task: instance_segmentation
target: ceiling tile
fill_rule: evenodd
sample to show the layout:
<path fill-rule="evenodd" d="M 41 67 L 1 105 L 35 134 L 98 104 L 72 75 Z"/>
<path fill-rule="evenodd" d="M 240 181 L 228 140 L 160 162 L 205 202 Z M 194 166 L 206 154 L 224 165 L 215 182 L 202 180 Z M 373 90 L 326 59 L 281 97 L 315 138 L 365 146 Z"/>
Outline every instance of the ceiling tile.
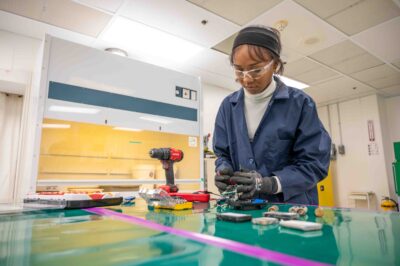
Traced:
<path fill-rule="evenodd" d="M 362 81 L 369 81 L 394 75 L 399 72 L 397 72 L 390 67 L 385 64 L 356 73 L 350 75 Z"/>
<path fill-rule="evenodd" d="M 365 51 L 361 48 L 350 41 L 348 40 L 342 42 L 310 55 L 310 57 L 318 61 L 327 65 L 332 65 L 340 63 L 349 59 L 365 53 Z"/>
<path fill-rule="evenodd" d="M 369 29 L 354 36 L 351 38 L 353 39 L 373 54 L 388 62 L 392 62 L 396 59 L 400 59 L 400 16 L 398 18 L 388 21 L 377 26 Z"/>
<path fill-rule="evenodd" d="M 186 40 L 191 41 L 206 47 L 211 47 L 222 40 L 230 36 L 239 30 L 239 26 L 201 8 L 186 1 L 180 1 L 176 0 L 172 1 L 158 0 L 131 0 L 120 10 L 120 15 L 133 20 L 169 33 Z M 208 21 L 206 25 L 201 24 L 202 19 Z"/>
<path fill-rule="evenodd" d="M 235 33 L 235 34 L 214 46 L 212 49 L 216 50 L 225 54 L 230 55 L 234 40 L 234 39 L 237 35 L 237 33 Z M 282 46 L 281 57 L 282 61 L 288 63 L 288 62 L 292 62 L 299 59 L 303 57 L 304 56 L 300 54 L 294 50 L 284 46 L 283 48 Z"/>
<path fill-rule="evenodd" d="M 92 37 L 68 30 L 51 25 L 24 17 L 3 11 L 0 11 L 0 29 L 17 34 L 23 35 L 25 37 L 30 37 L 35 39 L 40 42 L 44 38 L 45 34 L 49 34 L 53 36 L 88 46 L 92 45 L 95 39 Z"/>
<path fill-rule="evenodd" d="M 285 64 L 288 63 L 293 62 L 300 59 L 300 58 L 304 58 L 304 55 L 303 55 L 288 47 L 282 47 L 281 55 L 281 59 Z"/>
<path fill-rule="evenodd" d="M 19 0 L 15 1 L 6 0 L 4 1 L 0 1 L 0 9 L 23 16 L 47 23 L 59 27 L 91 36 L 96 37 L 105 27 L 112 17 L 107 14 L 69 0 L 49 0 L 23 1 Z M 8 2 L 16 2 L 11 4 Z M 26 3 L 30 3 L 27 6 Z"/>
<path fill-rule="evenodd" d="M 399 70 L 400 68 L 400 59 L 398 60 L 393 62 L 392 64 L 398 68 Z"/>
<path fill-rule="evenodd" d="M 236 33 L 219 43 L 214 46 L 213 49 L 226 54 L 229 55 L 231 52 L 232 47 L 235 39 L 237 35 L 237 33 Z"/>
<path fill-rule="evenodd" d="M 123 2 L 123 0 L 79 0 L 74 0 L 77 2 L 82 3 L 86 5 L 98 8 L 109 12 L 114 13 L 116 12 Z"/>
<path fill-rule="evenodd" d="M 392 75 L 387 77 L 383 77 L 378 79 L 367 82 L 369 84 L 374 87 L 378 89 L 383 88 L 385 88 L 396 85 L 400 85 L 400 73 L 397 73 L 397 75 Z"/>
<path fill-rule="evenodd" d="M 385 95 L 393 97 L 391 96 L 400 96 L 400 85 L 396 85 L 394 86 L 393 86 L 380 90 L 379 91 L 384 93 Z"/>
<path fill-rule="evenodd" d="M 77 3 L 71 1 L 65 0 L 48 0 L 46 3 L 45 8 L 42 14 L 41 21 L 63 28 L 77 32 L 87 35 L 95 37 L 99 35 L 102 30 L 106 27 L 112 16 L 102 12 Z"/>
<path fill-rule="evenodd" d="M 308 55 L 344 40 L 343 34 L 327 24 L 322 22 L 320 18 L 313 14 L 296 3 L 291 1 L 285 1 L 261 15 L 251 22 L 251 24 L 258 24 L 275 27 L 280 21 L 286 21 L 287 25 L 281 32 L 282 46 L 292 49 L 296 52 L 304 55 Z"/>
<path fill-rule="evenodd" d="M 204 83 L 211 84 L 216 86 L 234 91 L 238 90 L 240 88 L 240 84 L 236 83 L 232 78 L 224 76 L 195 67 L 188 67 L 190 68 L 181 69 L 182 72 L 196 76 L 202 77 L 201 78 L 202 83 Z"/>
<path fill-rule="evenodd" d="M 400 15 L 400 8 L 395 4 L 393 0 L 367 0 L 363 1 L 360 1 L 344 10 L 325 19 L 331 24 L 348 35 L 353 35 L 373 26 L 377 25 L 383 22 Z"/>
<path fill-rule="evenodd" d="M 283 0 L 267 0 L 269 1 L 249 0 L 245 1 L 239 0 L 217 0 L 219 1 L 211 0 L 187 0 L 190 2 L 209 11 L 222 17 L 238 25 L 244 25 L 255 18 L 259 15 L 265 12 L 273 7 Z"/>
<path fill-rule="evenodd" d="M 200 69 L 227 77 L 233 80 L 235 79 L 233 70 L 231 66 L 229 61 L 229 57 L 225 54 L 209 49 L 211 50 L 204 50 L 195 56 L 190 60 L 189 64 L 199 68 Z"/>
<path fill-rule="evenodd" d="M 373 67 L 384 63 L 375 57 L 367 53 L 366 51 L 350 41 L 346 39 L 346 41 L 340 43 L 313 54 L 310 57 L 343 73 L 349 74 Z"/>
<path fill-rule="evenodd" d="M 334 79 L 305 89 L 305 92 L 309 94 L 317 103 L 321 103 L 343 99 L 357 95 L 362 95 L 368 93 L 373 93 L 375 90 L 368 87 L 359 82 L 346 77 L 339 77 L 341 78 Z"/>
<path fill-rule="evenodd" d="M 39 20 L 46 2 L 46 0 L 35 0 L 31 1 L 21 0 L 1 0 L 0 3 L 0 10 L 6 11 L 12 13 L 22 16 L 34 19 Z"/>
<path fill-rule="evenodd" d="M 343 73 L 348 74 L 354 73 L 363 70 L 371 68 L 383 64 L 383 62 L 375 57 L 367 53 L 362 54 L 339 63 L 332 65 L 331 67 Z"/>
<path fill-rule="evenodd" d="M 307 58 L 303 58 L 296 61 L 289 63 L 285 66 L 285 74 L 289 76 L 290 77 L 295 77 L 301 74 L 308 72 L 321 66 L 320 64 L 316 63 L 311 60 Z"/>
<path fill-rule="evenodd" d="M 397 71 L 385 64 L 375 67 L 352 74 L 350 75 L 355 78 L 368 84 L 376 88 L 380 89 L 391 86 L 396 84 L 400 84 L 400 72 Z"/>
<path fill-rule="evenodd" d="M 295 79 L 307 83 L 307 84 L 311 84 L 334 77 L 340 75 L 335 72 L 327 68 L 320 66 L 317 68 L 312 70 L 305 73 L 295 76 Z"/>
<path fill-rule="evenodd" d="M 322 18 L 326 18 L 342 11 L 354 4 L 360 1 L 361 0 L 334 0 L 336 1 L 328 0 L 294 0 L 298 3 L 315 14 Z"/>

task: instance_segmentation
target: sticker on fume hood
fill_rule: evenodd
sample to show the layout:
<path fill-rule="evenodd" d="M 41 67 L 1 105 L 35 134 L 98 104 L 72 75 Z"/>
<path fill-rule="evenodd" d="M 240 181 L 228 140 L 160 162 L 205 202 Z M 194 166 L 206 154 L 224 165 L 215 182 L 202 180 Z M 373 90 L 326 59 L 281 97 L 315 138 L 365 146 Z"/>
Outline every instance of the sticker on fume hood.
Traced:
<path fill-rule="evenodd" d="M 197 137 L 193 137 L 191 135 L 188 139 L 189 145 L 189 147 L 197 147 Z"/>
<path fill-rule="evenodd" d="M 197 99 L 197 92 L 193 90 L 191 90 L 191 100 L 192 100 L 196 101 Z"/>
<path fill-rule="evenodd" d="M 182 95 L 183 98 L 186 99 L 190 99 L 191 93 L 190 95 L 190 90 L 185 88 L 183 88 Z"/>
<path fill-rule="evenodd" d="M 190 88 L 179 87 L 181 86 L 175 86 L 175 96 L 181 98 L 189 100 L 197 101 L 197 91 L 189 89 Z"/>

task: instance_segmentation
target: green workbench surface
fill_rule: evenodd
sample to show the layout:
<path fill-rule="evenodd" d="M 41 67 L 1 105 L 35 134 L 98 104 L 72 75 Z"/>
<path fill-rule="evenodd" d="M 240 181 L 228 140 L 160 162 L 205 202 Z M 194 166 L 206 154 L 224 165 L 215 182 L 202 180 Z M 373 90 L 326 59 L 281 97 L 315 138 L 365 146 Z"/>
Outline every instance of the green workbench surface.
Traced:
<path fill-rule="evenodd" d="M 0 215 L 0 265 L 55 265 L 59 266 L 64 265 L 183 265 L 277 265 L 267 261 L 189 239 L 169 233 L 155 230 L 107 216 L 98 215 L 82 210 L 53 211 L 55 210 Z M 324 218 L 316 218 L 313 213 L 314 208 L 310 206 L 306 220 L 324 223 L 322 231 L 304 233 L 296 230 L 282 228 L 278 225 L 258 226 L 249 223 L 233 223 L 217 220 L 215 202 L 209 205 L 197 204 L 195 210 L 177 211 L 158 210 L 150 211 L 142 200 L 138 200 L 134 206 L 126 207 L 119 206 L 110 208 L 117 212 L 138 217 L 178 229 L 210 235 L 220 238 L 228 239 L 288 255 L 328 264 L 351 265 L 400 265 L 400 213 L 389 212 L 385 213 L 347 209 L 325 209 Z M 255 217 L 261 217 L 264 210 L 257 211 L 245 211 Z M 286 211 L 290 205 L 279 205 L 281 210 Z"/>

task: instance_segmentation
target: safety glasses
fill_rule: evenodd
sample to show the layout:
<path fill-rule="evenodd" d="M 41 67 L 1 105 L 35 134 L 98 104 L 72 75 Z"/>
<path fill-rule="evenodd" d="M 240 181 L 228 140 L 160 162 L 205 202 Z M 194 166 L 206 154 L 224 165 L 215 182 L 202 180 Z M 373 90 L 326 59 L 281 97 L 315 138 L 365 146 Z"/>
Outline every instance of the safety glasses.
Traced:
<path fill-rule="evenodd" d="M 274 60 L 271 60 L 268 64 L 264 66 L 259 68 L 253 69 L 247 71 L 243 71 L 235 69 L 234 70 L 235 74 L 238 79 L 244 79 L 246 75 L 247 76 L 252 79 L 257 79 L 261 77 L 271 66 Z"/>

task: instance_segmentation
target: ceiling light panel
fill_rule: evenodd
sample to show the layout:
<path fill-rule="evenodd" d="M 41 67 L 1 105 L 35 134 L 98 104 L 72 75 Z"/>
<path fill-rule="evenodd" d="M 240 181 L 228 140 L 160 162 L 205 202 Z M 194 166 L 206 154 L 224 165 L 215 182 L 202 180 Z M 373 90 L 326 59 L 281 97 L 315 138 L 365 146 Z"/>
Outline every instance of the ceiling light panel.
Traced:
<path fill-rule="evenodd" d="M 260 24 L 269 26 L 273 26 L 279 21 L 285 20 L 289 23 L 281 33 L 282 46 L 292 49 L 296 52 L 304 55 L 308 55 L 344 40 L 344 36 L 339 32 L 329 25 L 322 23 L 320 18 L 305 9 L 296 3 L 291 1 L 284 1 L 251 22 L 251 24 Z"/>
<path fill-rule="evenodd" d="M 326 19 L 329 23 L 345 33 L 350 36 L 386 21 L 400 15 L 400 8 L 395 4 L 393 0 L 366 0 L 364 1 L 360 1 L 344 10 Z"/>
<path fill-rule="evenodd" d="M 105 13 L 88 7 L 69 0 L 48 0 L 34 1 L 12 0 L 5 0 L 0 2 L 0 9 L 9 12 L 53 25 L 59 27 L 94 37 L 96 37 L 105 27 L 112 17 Z"/>
<path fill-rule="evenodd" d="M 170 0 L 172 1 L 158 0 L 133 0 L 128 2 L 121 10 L 120 15 L 133 20 L 161 30 L 179 37 L 210 48 L 221 40 L 226 38 L 239 30 L 239 26 L 186 1 Z M 201 22 L 203 20 L 208 21 L 204 26 Z"/>
<path fill-rule="evenodd" d="M 238 25 L 244 25 L 254 19 L 261 14 L 265 12 L 273 7 L 283 0 L 270 0 L 268 1 L 250 0 L 245 1 L 241 0 L 217 0 L 219 1 L 211 0 L 187 0 L 190 2 L 209 11 L 222 17 Z"/>
<path fill-rule="evenodd" d="M 355 78 L 368 84 L 378 89 L 389 87 L 395 85 L 400 84 L 400 72 L 397 71 L 385 64 L 375 67 L 352 74 L 350 75 Z"/>
<path fill-rule="evenodd" d="M 368 87 L 359 82 L 346 77 L 341 77 L 336 79 L 325 82 L 309 88 L 305 89 L 305 92 L 309 94 L 316 102 L 320 103 L 338 100 L 343 99 L 357 95 L 361 94 L 373 93 L 375 90 Z"/>
<path fill-rule="evenodd" d="M 284 76 L 279 76 L 279 77 L 283 82 L 285 85 L 296 88 L 301 90 L 309 87 L 309 85 L 304 83 L 297 80 L 292 79 Z"/>
<path fill-rule="evenodd" d="M 351 37 L 366 49 L 375 55 L 388 62 L 392 62 L 396 59 L 400 59 L 400 17 L 391 20 L 369 29 Z"/>
<path fill-rule="evenodd" d="M 101 39 L 115 46 L 125 50 L 130 54 L 140 54 L 144 56 L 157 57 L 178 62 L 183 62 L 192 57 L 203 49 L 201 46 L 174 36 L 159 30 L 131 20 L 119 17 L 113 21 L 110 27 L 102 34 Z"/>

